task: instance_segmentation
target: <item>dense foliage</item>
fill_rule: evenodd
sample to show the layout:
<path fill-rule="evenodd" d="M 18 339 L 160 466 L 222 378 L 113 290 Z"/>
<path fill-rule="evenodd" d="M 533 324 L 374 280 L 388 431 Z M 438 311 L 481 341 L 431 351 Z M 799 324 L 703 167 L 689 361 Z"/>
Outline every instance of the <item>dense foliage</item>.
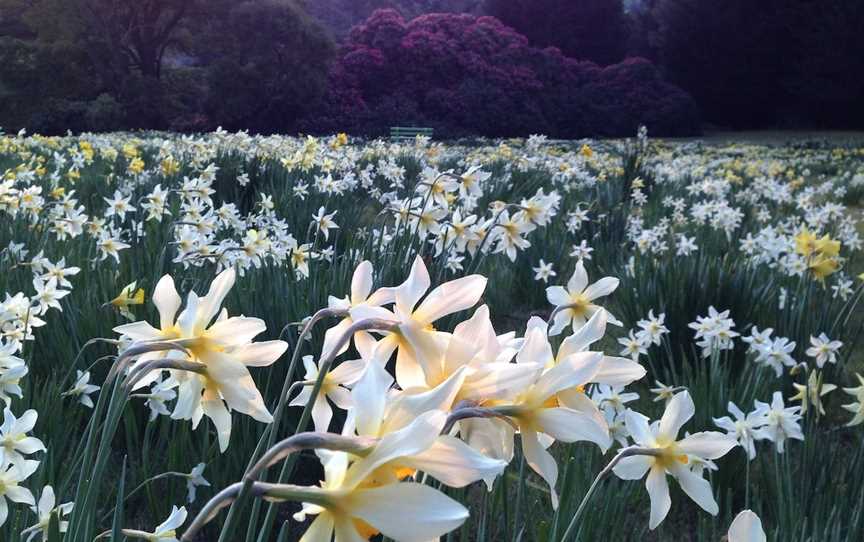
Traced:
<path fill-rule="evenodd" d="M 375 135 L 383 133 L 387 127 L 406 122 L 436 127 L 441 135 L 481 134 L 494 137 L 539 133 L 565 138 L 590 134 L 615 136 L 633 134 L 640 125 L 647 125 L 652 132 L 665 135 L 694 133 L 699 130 L 695 105 L 685 93 L 665 82 L 650 61 L 633 59 L 603 68 L 563 56 L 557 48 L 533 48 L 525 37 L 493 18 L 468 15 L 432 14 L 405 21 L 395 10 L 378 10 L 365 23 L 355 27 L 343 45 L 333 71 L 329 101 L 321 115 L 336 113 L 331 129 L 344 129 Z"/>
<path fill-rule="evenodd" d="M 704 120 L 712 127 L 747 128 L 772 127 L 855 128 L 864 125 L 864 54 L 864 3 L 837 0 L 819 2 L 670 0 L 265 0 L 151 0 L 0 0 L 0 126 L 9 132 L 24 128 L 45 133 L 158 128 L 191 132 L 224 127 L 261 133 L 350 131 L 366 135 L 381 134 L 389 125 L 420 124 L 435 126 L 441 135 L 520 136 L 541 132 L 560 137 L 626 135 L 644 123 L 656 134 L 693 134 Z"/>
<path fill-rule="evenodd" d="M 484 0 L 325 0 L 306 0 L 306 5 L 309 13 L 321 21 L 336 38 L 340 40 L 347 36 L 352 27 L 363 22 L 375 11 L 379 9 L 397 9 L 403 17 L 410 19 L 428 13 L 466 13 L 481 14 Z"/>

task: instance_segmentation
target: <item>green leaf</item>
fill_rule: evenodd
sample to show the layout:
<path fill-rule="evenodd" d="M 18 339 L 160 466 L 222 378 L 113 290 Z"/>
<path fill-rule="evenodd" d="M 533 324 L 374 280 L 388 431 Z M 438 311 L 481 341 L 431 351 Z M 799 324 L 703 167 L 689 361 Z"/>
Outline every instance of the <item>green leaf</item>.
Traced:
<path fill-rule="evenodd" d="M 112 541 L 118 541 L 122 540 L 122 536 L 121 532 L 123 519 L 123 508 L 125 493 L 125 481 L 126 475 L 127 457 L 124 455 L 123 463 L 121 473 L 120 481 L 119 481 L 115 508 L 112 523 L 112 532 L 111 537 Z"/>

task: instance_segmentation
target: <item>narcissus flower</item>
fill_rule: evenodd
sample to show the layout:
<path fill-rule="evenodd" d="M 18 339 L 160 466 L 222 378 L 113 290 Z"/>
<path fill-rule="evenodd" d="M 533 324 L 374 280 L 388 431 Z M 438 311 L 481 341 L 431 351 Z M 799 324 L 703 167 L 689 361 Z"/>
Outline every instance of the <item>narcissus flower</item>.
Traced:
<path fill-rule="evenodd" d="M 827 363 L 836 363 L 837 359 L 837 353 L 843 345 L 842 341 L 830 340 L 825 333 L 821 333 L 818 337 L 810 336 L 810 342 L 812 346 L 805 351 L 807 355 L 815 359 L 816 364 L 821 369 Z"/>
<path fill-rule="evenodd" d="M 38 517 L 38 523 L 21 532 L 21 535 L 27 534 L 26 542 L 29 542 L 40 533 L 42 533 L 42 539 L 47 541 L 49 527 L 52 516 L 56 515 L 59 520 L 59 532 L 64 533 L 68 530 L 69 522 L 63 519 L 64 516 L 71 512 L 74 507 L 74 503 L 66 503 L 56 506 L 56 497 L 52 486 L 49 485 L 44 487 L 38 503 L 30 508 Z"/>
<path fill-rule="evenodd" d="M 9 462 L 19 464 L 24 461 L 26 456 L 46 449 L 43 443 L 40 439 L 28 435 L 35 425 L 38 415 L 36 411 L 32 409 L 25 411 L 20 418 L 16 418 L 8 406 L 4 411 L 4 419 L 0 431 L 0 446 L 4 450 L 6 458 Z"/>
<path fill-rule="evenodd" d="M 800 407 L 785 407 L 782 394 L 779 390 L 773 393 L 771 406 L 755 400 L 756 409 L 766 409 L 765 425 L 760 433 L 760 437 L 774 442 L 777 452 L 784 453 L 786 439 L 804 440 L 804 434 L 798 422 L 801 418 Z"/>
<path fill-rule="evenodd" d="M 248 415 L 261 422 L 270 423 L 272 418 L 247 368 L 268 366 L 277 360 L 287 348 L 287 343 L 279 340 L 252 343 L 253 338 L 267 329 L 262 320 L 243 316 L 229 317 L 221 305 L 236 280 L 234 269 L 228 269 L 216 276 L 206 296 L 201 297 L 190 291 L 184 310 L 175 318 L 181 302 L 171 278 L 167 275 L 161 279 L 154 290 L 153 300 L 160 314 L 159 330 L 143 321 L 116 327 L 114 331 L 136 342 L 157 341 L 172 341 L 192 354 L 189 360 L 203 364 L 200 373 L 172 370 L 173 376 L 179 383 L 177 403 L 171 417 L 176 419 L 190 419 L 196 427 L 203 414 L 208 416 L 216 426 L 221 450 L 227 449 L 231 431 L 231 420 L 229 408 Z M 182 352 L 172 351 L 168 355 L 186 357 Z M 154 358 L 167 354 L 163 352 L 154 352 Z M 154 372 L 153 378 L 158 378 L 158 373 Z"/>
<path fill-rule="evenodd" d="M 35 501 L 33 494 L 27 489 L 20 486 L 19 484 L 32 475 L 39 466 L 39 461 L 26 460 L 20 461 L 14 464 L 10 463 L 6 457 L 5 453 L 0 449 L 0 527 L 4 524 L 8 516 L 8 506 L 7 499 L 13 502 L 34 505 Z"/>
<path fill-rule="evenodd" d="M 823 373 L 816 371 L 811 371 L 806 384 L 792 383 L 798 393 L 789 400 L 801 402 L 801 413 L 805 415 L 811 407 L 816 411 L 817 416 L 823 416 L 825 412 L 822 402 L 822 396 L 826 395 L 837 388 L 835 384 L 823 383 Z"/>
<path fill-rule="evenodd" d="M 578 260 L 575 270 L 566 287 L 558 286 L 552 286 L 546 289 L 548 301 L 557 308 L 553 326 L 548 334 L 553 336 L 560 334 L 566 325 L 571 324 L 574 332 L 581 328 L 596 311 L 606 311 L 608 322 L 618 326 L 623 325 L 603 308 L 593 303 L 595 300 L 610 294 L 619 286 L 619 279 L 612 277 L 604 277 L 589 286 L 589 279 L 582 260 Z"/>
<path fill-rule="evenodd" d="M 90 375 L 89 371 L 84 371 L 76 370 L 77 378 L 75 383 L 72 388 L 62 394 L 62 396 L 78 397 L 78 402 L 88 408 L 93 408 L 94 406 L 93 400 L 89 396 L 101 388 L 96 385 L 90 384 Z"/>
<path fill-rule="evenodd" d="M 479 275 L 471 275 L 441 284 L 424 297 L 431 284 L 429 273 L 422 259 L 418 256 L 415 260 L 407 280 L 395 290 L 395 305 L 393 311 L 365 304 L 351 308 L 351 317 L 356 321 L 368 318 L 379 318 L 399 323 L 397 329 L 387 334 L 376 346 L 376 358 L 386 361 L 397 348 L 396 371 L 397 380 L 403 388 L 422 387 L 425 381 L 424 367 L 428 367 L 438 356 L 438 350 L 435 343 L 439 335 L 433 326 L 434 322 L 443 317 L 469 308 L 475 305 L 483 294 L 487 280 Z"/>
<path fill-rule="evenodd" d="M 864 377 L 860 373 L 855 375 L 861 385 L 857 387 L 843 388 L 844 392 L 854 397 L 854 401 L 855 402 L 843 405 L 843 408 L 855 414 L 852 420 L 851 420 L 845 425 L 850 426 L 854 426 L 864 422 Z"/>
<path fill-rule="evenodd" d="M 358 436 L 382 439 L 373 450 L 380 448 L 385 439 L 393 439 L 391 435 L 408 431 L 421 431 L 417 424 L 425 428 L 427 445 L 415 451 L 407 451 L 394 456 L 377 467 L 366 482 L 377 485 L 396 482 L 421 470 L 450 487 L 462 487 L 482 479 L 491 487 L 492 482 L 506 467 L 507 461 L 487 457 L 455 437 L 439 434 L 443 428 L 446 418 L 443 413 L 450 409 L 463 380 L 463 370 L 459 371 L 446 381 L 431 390 L 417 394 L 397 393 L 392 390 L 393 378 L 379 363 L 371 363 L 361 379 L 355 386 L 351 394 L 354 407 L 351 412 L 353 416 L 345 426 L 345 431 L 356 432 Z"/>
<path fill-rule="evenodd" d="M 303 510 L 293 517 L 302 522 L 308 514 L 317 516 L 300 540 L 304 542 L 316 542 L 333 539 L 360 542 L 380 533 L 389 538 L 403 542 L 425 542 L 435 539 L 460 526 L 468 516 L 468 511 L 459 503 L 429 486 L 410 482 L 393 483 L 379 487 L 362 485 L 365 476 L 400 450 L 419 449 L 398 437 L 380 453 L 357 461 L 349 467 L 348 453 L 318 451 L 324 465 L 325 478 L 321 488 L 299 488 L 284 491 L 285 498 L 304 499 Z M 278 493 L 269 497 L 278 499 Z"/>
<path fill-rule="evenodd" d="M 755 440 L 761 438 L 760 428 L 766 423 L 765 416 L 768 409 L 766 404 L 746 415 L 734 403 L 730 401 L 727 406 L 728 410 L 734 417 L 734 422 L 730 417 L 714 418 L 713 421 L 718 427 L 726 431 L 729 436 L 735 438 L 740 445 L 746 450 L 749 461 L 756 457 Z"/>
<path fill-rule="evenodd" d="M 333 412 L 327 400 L 328 398 L 341 409 L 347 410 L 352 407 L 351 397 L 348 389 L 342 386 L 351 385 L 359 379 L 366 367 L 364 360 L 360 359 L 344 362 L 324 376 L 323 384 L 313 403 L 312 410 L 312 416 L 316 430 L 320 432 L 328 432 Z M 311 397 L 312 390 L 319 374 L 319 367 L 313 360 L 312 356 L 304 356 L 302 360 L 306 371 L 302 390 L 288 405 L 293 406 L 305 406 Z"/>
<path fill-rule="evenodd" d="M 728 542 L 766 542 L 767 539 L 762 527 L 762 523 L 759 517 L 755 513 L 750 510 L 742 510 L 735 518 L 730 526 L 727 535 Z"/>
<path fill-rule="evenodd" d="M 369 261 L 362 261 L 353 272 L 350 295 L 343 298 L 328 296 L 328 309 L 348 311 L 362 306 L 379 307 L 393 302 L 395 297 L 395 288 L 381 288 L 373 293 L 373 267 Z M 341 320 L 337 325 L 330 328 L 326 331 L 322 350 L 322 357 L 326 356 L 344 333 L 354 322 L 350 315 Z M 370 359 L 376 341 L 368 331 L 359 331 L 353 335 L 354 344 L 363 359 Z M 336 354 L 342 354 L 348 349 L 349 345 L 345 344 Z"/>
<path fill-rule="evenodd" d="M 137 280 L 125 286 L 117 296 L 108 303 L 117 309 L 121 315 L 129 320 L 135 320 L 134 314 L 129 309 L 130 306 L 143 304 L 145 299 L 145 292 L 143 288 L 137 288 Z"/>
<path fill-rule="evenodd" d="M 708 481 L 690 470 L 691 456 L 703 461 L 716 459 L 723 456 L 738 445 L 736 441 L 721 433 L 710 431 L 695 433 L 677 441 L 680 428 L 695 414 L 695 407 L 689 393 L 685 391 L 677 394 L 669 401 L 661 420 L 649 425 L 647 417 L 632 411 L 627 411 L 625 424 L 632 437 L 639 447 L 650 450 L 654 455 L 636 455 L 624 458 L 614 468 L 614 473 L 622 479 L 633 480 L 640 479 L 647 473 L 646 486 L 651 502 L 649 528 L 653 530 L 664 520 L 671 506 L 667 474 L 675 478 L 686 494 L 703 509 L 713 515 L 717 514 L 719 509 Z"/>
<path fill-rule="evenodd" d="M 152 533 L 143 531 L 127 529 L 122 529 L 122 534 L 129 538 L 142 539 L 151 542 L 178 542 L 177 534 L 176 530 L 185 522 L 187 515 L 186 507 L 180 507 L 172 506 L 172 510 L 168 518 L 162 524 L 158 525 Z"/>

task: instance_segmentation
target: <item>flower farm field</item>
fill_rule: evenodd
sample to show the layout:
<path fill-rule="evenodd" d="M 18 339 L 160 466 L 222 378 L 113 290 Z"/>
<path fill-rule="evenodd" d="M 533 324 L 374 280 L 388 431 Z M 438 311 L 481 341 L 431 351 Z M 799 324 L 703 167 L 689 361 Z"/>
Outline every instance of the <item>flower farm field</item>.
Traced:
<path fill-rule="evenodd" d="M 147 133 L 51 137 L 0 135 L 0 393 L 5 408 L 0 434 L 0 540 L 304 541 L 545 541 L 549 540 L 856 541 L 864 539 L 864 391 L 861 300 L 864 263 L 858 207 L 864 197 L 864 143 L 854 137 L 824 140 L 666 141 L 647 138 L 569 142 L 530 139 L 457 143 L 282 137 L 217 132 L 199 136 Z"/>

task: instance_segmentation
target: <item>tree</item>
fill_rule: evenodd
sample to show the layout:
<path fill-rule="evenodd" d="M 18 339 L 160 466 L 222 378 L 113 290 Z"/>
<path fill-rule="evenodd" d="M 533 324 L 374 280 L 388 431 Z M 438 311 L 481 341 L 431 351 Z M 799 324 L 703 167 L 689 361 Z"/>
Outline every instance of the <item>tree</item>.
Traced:
<path fill-rule="evenodd" d="M 626 53 L 628 23 L 622 0 L 486 0 L 484 8 L 486 13 L 495 17 L 526 36 L 533 45 L 540 47 L 554 46 L 560 49 L 566 56 L 581 60 L 589 60 L 601 65 L 607 65 L 620 61 Z"/>
<path fill-rule="evenodd" d="M 331 32 L 336 39 L 340 41 L 346 37 L 352 27 L 364 21 L 375 11 L 381 9 L 392 9 L 396 11 L 403 17 L 409 20 L 428 13 L 465 13 L 480 14 L 483 0 L 325 0 L 306 0 L 306 8 L 308 12 L 324 24 Z"/>
<path fill-rule="evenodd" d="M 427 14 L 408 21 L 394 10 L 378 10 L 363 23 L 354 27 L 340 49 L 340 54 L 331 73 L 330 91 L 324 109 L 315 114 L 318 130 L 350 130 L 371 135 L 382 135 L 390 126 L 413 122 L 431 126 L 442 136 L 482 135 L 491 137 L 524 136 L 537 132 L 559 137 L 581 137 L 591 135 L 633 135 L 641 122 L 654 134 L 691 134 L 698 131 L 698 117 L 690 96 L 664 81 L 656 67 L 644 59 L 624 62 L 604 68 L 564 56 L 559 49 L 532 47 L 526 38 L 494 17 L 463 14 Z"/>
<path fill-rule="evenodd" d="M 206 29 L 191 50 L 199 63 L 205 66 L 208 89 L 205 111 L 208 117 L 228 129 L 247 129 L 260 132 L 277 132 L 295 129 L 299 118 L 308 110 L 315 107 L 326 89 L 328 69 L 335 47 L 320 25 L 304 12 L 295 0 L 247 0 L 239 2 L 228 1 L 212 3 Z"/>

